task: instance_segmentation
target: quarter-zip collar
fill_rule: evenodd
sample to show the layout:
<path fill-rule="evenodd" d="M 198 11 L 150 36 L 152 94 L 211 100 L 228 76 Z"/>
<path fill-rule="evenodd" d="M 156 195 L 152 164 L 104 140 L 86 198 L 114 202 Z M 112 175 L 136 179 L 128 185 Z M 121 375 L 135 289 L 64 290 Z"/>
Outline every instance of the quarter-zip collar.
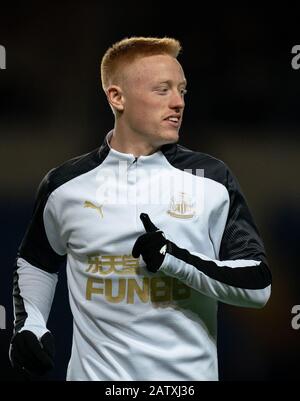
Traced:
<path fill-rule="evenodd" d="M 177 145 L 175 144 L 167 145 L 163 145 L 159 150 L 154 153 L 150 155 L 142 155 L 138 157 L 130 153 L 126 153 L 120 152 L 114 149 L 110 145 L 110 140 L 113 133 L 112 129 L 106 136 L 102 145 L 99 150 L 99 155 L 101 160 L 103 160 L 109 155 L 110 160 L 114 159 L 116 161 L 126 161 L 130 164 L 136 162 L 140 165 L 140 164 L 147 165 L 154 165 L 160 162 L 164 157 L 165 152 L 169 154 L 175 153 Z"/>

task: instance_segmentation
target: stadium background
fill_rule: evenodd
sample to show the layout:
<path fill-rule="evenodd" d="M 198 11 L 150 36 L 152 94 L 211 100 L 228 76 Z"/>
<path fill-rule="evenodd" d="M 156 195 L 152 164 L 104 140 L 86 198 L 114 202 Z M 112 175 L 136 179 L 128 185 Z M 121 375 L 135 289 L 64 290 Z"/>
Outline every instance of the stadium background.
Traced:
<path fill-rule="evenodd" d="M 86 1 L 68 2 L 43 3 L 28 2 L 18 5 L 5 3 L 0 10 L 0 44 L 6 47 L 8 68 L 0 71 L 0 207 L 1 231 L 0 304 L 7 308 L 6 330 L 0 330 L 0 380 L 21 380 L 10 368 L 7 353 L 12 330 L 12 268 L 17 249 L 30 218 L 36 189 L 41 179 L 49 169 L 74 156 L 88 152 L 101 144 L 106 132 L 112 128 L 113 118 L 99 84 L 99 64 L 104 51 L 114 42 L 128 36 L 174 36 L 182 42 L 183 52 L 180 58 L 188 81 L 188 95 L 180 143 L 193 149 L 209 153 L 225 161 L 238 177 L 265 242 L 273 277 L 273 293 L 268 305 L 263 310 L 251 310 L 220 305 L 219 322 L 219 344 L 220 376 L 221 380 L 260 380 L 297 379 L 300 353 L 300 332 L 291 328 L 292 306 L 300 303 L 300 270 L 298 264 L 300 209 L 299 197 L 300 119 L 299 107 L 300 91 L 300 71 L 291 68 L 291 48 L 299 42 L 296 8 L 281 5 L 269 7 L 221 6 L 197 10 L 194 3 L 125 2 L 101 3 Z M 48 326 L 55 336 L 57 351 L 55 370 L 47 376 L 47 380 L 64 380 L 71 343 L 71 317 L 69 312 L 65 275 L 62 271 Z"/>

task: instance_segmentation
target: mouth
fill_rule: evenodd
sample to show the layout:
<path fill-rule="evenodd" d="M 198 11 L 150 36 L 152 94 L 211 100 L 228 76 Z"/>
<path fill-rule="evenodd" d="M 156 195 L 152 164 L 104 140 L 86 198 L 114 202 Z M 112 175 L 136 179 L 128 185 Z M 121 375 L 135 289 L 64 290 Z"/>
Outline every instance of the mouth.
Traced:
<path fill-rule="evenodd" d="M 175 128 L 179 128 L 181 123 L 181 119 L 180 116 L 170 116 L 166 118 L 162 121 L 164 121 L 170 126 Z"/>

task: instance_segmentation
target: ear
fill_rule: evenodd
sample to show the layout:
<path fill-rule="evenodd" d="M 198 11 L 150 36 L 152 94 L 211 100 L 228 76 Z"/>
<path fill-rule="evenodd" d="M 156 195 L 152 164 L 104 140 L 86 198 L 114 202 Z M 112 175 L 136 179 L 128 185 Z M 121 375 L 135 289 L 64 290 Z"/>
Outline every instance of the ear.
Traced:
<path fill-rule="evenodd" d="M 106 93 L 108 101 L 113 108 L 120 112 L 122 112 L 124 109 L 124 98 L 122 88 L 116 85 L 112 85 L 107 88 Z"/>

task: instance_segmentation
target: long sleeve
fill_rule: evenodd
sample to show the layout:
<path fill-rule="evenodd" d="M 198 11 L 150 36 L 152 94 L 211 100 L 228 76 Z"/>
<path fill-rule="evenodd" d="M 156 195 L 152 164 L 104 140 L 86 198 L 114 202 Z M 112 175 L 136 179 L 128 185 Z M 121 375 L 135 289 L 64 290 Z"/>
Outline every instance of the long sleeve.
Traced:
<path fill-rule="evenodd" d="M 60 238 L 55 211 L 55 203 L 51 191 L 50 172 L 42 182 L 39 188 L 31 220 L 18 252 L 14 273 L 13 284 L 14 328 L 14 332 L 29 330 L 35 333 L 39 339 L 47 330 L 46 325 L 50 311 L 54 295 L 58 277 L 57 273 L 65 258 L 65 252 L 63 244 Z"/>
<path fill-rule="evenodd" d="M 18 258 L 17 263 L 17 268 L 14 272 L 14 290 L 13 294 L 14 298 L 15 326 L 15 331 L 31 330 L 39 339 L 47 330 L 46 325 L 49 315 L 54 295 L 57 282 L 57 274 L 53 273 L 49 273 L 33 266 L 25 260 L 21 258 Z"/>
<path fill-rule="evenodd" d="M 225 303 L 240 306 L 258 308 L 263 307 L 268 300 L 271 292 L 271 274 L 268 267 L 263 244 L 248 207 L 245 199 L 237 181 L 228 169 L 226 186 L 229 194 L 230 203 L 228 216 L 222 238 L 219 251 L 219 258 L 212 259 L 200 253 L 181 248 L 169 241 L 165 258 L 160 270 L 166 274 L 176 278 L 203 294 Z"/>

